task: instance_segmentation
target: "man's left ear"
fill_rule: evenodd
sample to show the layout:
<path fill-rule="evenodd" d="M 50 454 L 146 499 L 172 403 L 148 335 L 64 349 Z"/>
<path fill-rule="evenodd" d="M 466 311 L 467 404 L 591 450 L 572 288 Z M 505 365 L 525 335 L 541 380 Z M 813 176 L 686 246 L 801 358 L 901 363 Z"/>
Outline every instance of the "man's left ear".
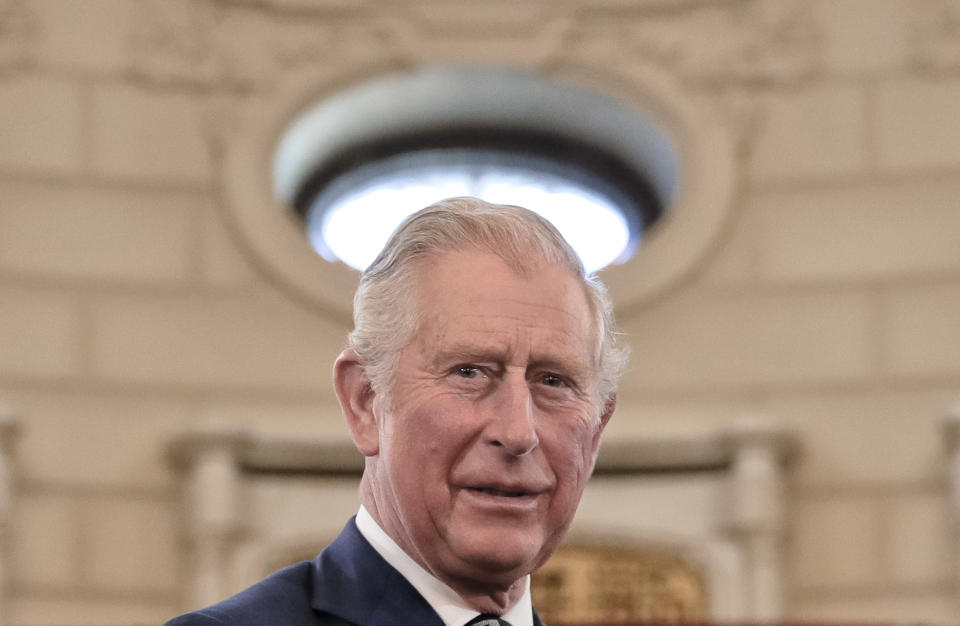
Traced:
<path fill-rule="evenodd" d="M 616 394 L 613 394 L 607 401 L 600 416 L 594 435 L 593 444 L 595 457 L 599 452 L 599 446 L 602 433 L 613 414 L 616 407 Z"/>
<path fill-rule="evenodd" d="M 604 429 L 612 416 L 615 410 L 617 402 L 617 398 L 616 393 L 613 393 L 607 401 L 601 414 L 598 429 L 600 432 Z"/>

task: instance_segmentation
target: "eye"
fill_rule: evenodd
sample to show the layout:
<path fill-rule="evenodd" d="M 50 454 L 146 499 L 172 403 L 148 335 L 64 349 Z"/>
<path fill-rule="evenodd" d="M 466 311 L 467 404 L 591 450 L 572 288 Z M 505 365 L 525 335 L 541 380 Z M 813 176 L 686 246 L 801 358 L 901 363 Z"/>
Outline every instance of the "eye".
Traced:
<path fill-rule="evenodd" d="M 544 385 L 552 387 L 559 387 L 564 386 L 565 382 L 561 376 L 551 373 L 547 373 L 542 375 L 541 381 Z"/>
<path fill-rule="evenodd" d="M 472 379 L 477 377 L 480 373 L 480 369 L 476 367 L 467 365 L 461 365 L 456 368 L 456 373 L 459 377 L 463 378 Z"/>

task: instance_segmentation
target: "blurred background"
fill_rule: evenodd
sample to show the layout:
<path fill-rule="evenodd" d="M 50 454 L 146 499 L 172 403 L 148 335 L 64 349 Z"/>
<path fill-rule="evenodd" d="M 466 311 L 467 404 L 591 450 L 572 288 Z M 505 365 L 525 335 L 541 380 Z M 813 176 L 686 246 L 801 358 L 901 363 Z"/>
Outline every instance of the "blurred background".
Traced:
<path fill-rule="evenodd" d="M 152 624 L 231 592 L 275 566 L 316 553 L 357 506 L 351 498 L 357 469 L 330 382 L 331 367 L 348 331 L 352 270 L 307 255 L 271 194 L 274 145 L 296 114 L 312 103 L 372 78 L 439 65 L 508 68 L 576 82 L 651 117 L 674 142 L 679 166 L 677 199 L 631 261 L 605 271 L 633 355 L 596 479 L 567 551 L 538 594 L 559 619 L 682 617 L 702 619 L 953 623 L 960 603 L 957 562 L 952 432 L 960 391 L 960 6 L 956 0 L 436 0 L 0 0 L 0 402 L 3 619 L 8 624 Z M 627 559 L 600 578 L 647 581 L 573 613 L 575 577 L 613 554 Z M 636 596 L 669 593 L 655 613 L 629 612 Z"/>

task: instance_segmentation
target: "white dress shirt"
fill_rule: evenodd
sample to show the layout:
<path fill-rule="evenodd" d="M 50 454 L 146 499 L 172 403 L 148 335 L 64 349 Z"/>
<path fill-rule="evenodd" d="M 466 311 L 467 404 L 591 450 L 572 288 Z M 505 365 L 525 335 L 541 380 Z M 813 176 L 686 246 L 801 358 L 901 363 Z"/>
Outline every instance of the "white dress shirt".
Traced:
<path fill-rule="evenodd" d="M 462 626 L 480 613 L 471 607 L 454 590 L 427 571 L 401 549 L 391 537 L 382 529 L 362 504 L 356 517 L 356 523 L 360 532 L 376 551 L 393 567 L 421 594 L 440 617 L 446 626 Z M 532 605 L 530 590 L 530 576 L 524 580 L 525 588 L 523 594 L 517 603 L 500 617 L 514 626 L 533 626 Z"/>

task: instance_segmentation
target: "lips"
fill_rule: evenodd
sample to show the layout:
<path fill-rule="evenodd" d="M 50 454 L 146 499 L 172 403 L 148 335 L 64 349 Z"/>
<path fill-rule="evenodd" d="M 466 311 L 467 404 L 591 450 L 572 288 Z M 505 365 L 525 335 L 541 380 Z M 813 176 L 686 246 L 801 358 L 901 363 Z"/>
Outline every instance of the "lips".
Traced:
<path fill-rule="evenodd" d="M 482 487 L 468 487 L 469 490 L 475 492 L 499 497 L 512 498 L 517 498 L 529 495 L 534 495 L 529 492 L 522 490 L 503 490 L 494 488 Z"/>
<path fill-rule="evenodd" d="M 485 501 L 491 503 L 499 502 L 505 504 L 533 503 L 555 490 L 554 482 L 547 472 L 535 467 L 528 467 L 517 469 L 508 468 L 503 471 L 492 471 L 490 467 L 479 467 L 473 466 L 458 472 L 451 480 L 451 487 L 471 496 L 478 502 Z"/>
<path fill-rule="evenodd" d="M 517 521 L 522 517 L 536 514 L 545 504 L 545 499 L 552 488 L 544 481 L 536 480 L 526 481 L 504 480 L 492 480 L 488 478 L 479 478 L 460 483 L 459 491 L 465 505 L 470 507 L 473 515 L 491 514 L 506 519 Z"/>

